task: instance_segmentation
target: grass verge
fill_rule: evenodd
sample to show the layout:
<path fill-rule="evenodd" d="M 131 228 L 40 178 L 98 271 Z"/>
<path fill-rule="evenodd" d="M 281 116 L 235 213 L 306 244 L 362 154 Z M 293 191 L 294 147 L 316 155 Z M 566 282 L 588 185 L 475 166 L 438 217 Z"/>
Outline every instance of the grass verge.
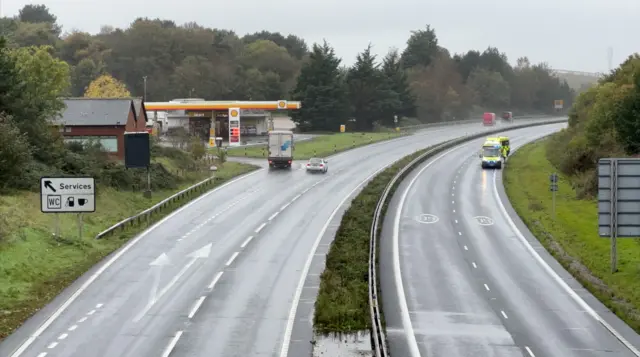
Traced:
<path fill-rule="evenodd" d="M 374 212 L 380 197 L 389 182 L 399 171 L 413 160 L 431 148 L 427 148 L 405 157 L 401 159 L 374 177 L 354 199 L 342 218 L 339 228 L 326 258 L 326 267 L 321 276 L 321 281 L 314 314 L 314 327 L 317 332 L 322 334 L 339 333 L 348 333 L 371 329 L 370 311 L 368 295 L 368 276 L 370 233 Z M 394 193 L 395 187 L 390 191 L 390 196 Z M 399 185 L 400 179 L 395 186 Z"/>
<path fill-rule="evenodd" d="M 551 172 L 558 172 L 546 158 L 547 139 L 530 144 L 516 151 L 509 160 L 509 164 L 504 170 L 504 179 L 506 192 L 515 210 L 531 231 L 554 257 L 586 288 L 637 332 L 640 332 L 640 244 L 635 239 L 618 239 L 618 272 L 613 275 L 610 271 L 610 240 L 598 236 L 597 200 L 578 200 L 569 179 L 559 174 L 559 190 L 556 196 L 556 219 L 552 215 L 552 197 L 549 191 L 548 177 Z"/>
<path fill-rule="evenodd" d="M 326 157 L 337 153 L 373 143 L 391 139 L 401 136 L 406 135 L 406 133 L 386 132 L 374 132 L 370 133 L 342 133 L 318 136 L 311 139 L 295 143 L 294 159 L 308 159 L 312 157 Z M 264 145 L 240 148 L 233 148 L 228 150 L 228 155 L 238 157 L 267 158 L 267 151 Z"/>
<path fill-rule="evenodd" d="M 112 189 L 100 187 L 97 191 L 99 204 L 95 213 L 84 215 L 84 231 L 81 239 L 77 230 L 76 215 L 60 214 L 61 238 L 52 238 L 54 216 L 40 213 L 40 198 L 38 193 L 22 192 L 11 195 L 0 196 L 0 250 L 0 340 L 9 335 L 27 319 L 45 305 L 81 275 L 102 259 L 125 243 L 133 236 L 146 228 L 146 224 L 130 227 L 123 231 L 99 240 L 95 239 L 96 234 L 121 220 L 145 209 L 196 182 L 182 185 L 177 191 L 155 191 L 151 200 L 142 197 L 141 193 L 124 192 Z M 206 189 L 211 189 L 237 176 L 255 170 L 256 166 L 232 162 L 228 162 L 217 168 L 216 177 Z M 197 196 L 191 195 L 183 200 L 167 208 L 161 213 L 153 216 L 152 224 Z"/>

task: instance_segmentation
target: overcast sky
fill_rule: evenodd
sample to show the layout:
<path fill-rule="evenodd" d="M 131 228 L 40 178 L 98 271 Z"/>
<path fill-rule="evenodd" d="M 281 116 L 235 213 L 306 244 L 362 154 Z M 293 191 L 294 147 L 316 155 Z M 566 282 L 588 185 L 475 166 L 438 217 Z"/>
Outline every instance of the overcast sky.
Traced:
<path fill-rule="evenodd" d="M 334 48 L 345 64 L 352 64 L 357 53 L 371 42 L 376 53 L 384 55 L 391 46 L 403 49 L 411 30 L 422 28 L 428 23 L 435 28 L 441 45 L 456 53 L 472 49 L 482 50 L 491 45 L 506 53 L 513 64 L 519 56 L 528 56 L 532 62 L 547 61 L 553 68 L 594 72 L 608 71 L 608 47 L 613 47 L 613 65 L 617 65 L 633 52 L 639 51 L 637 37 L 640 32 L 640 0 L 366 0 L 176 0 L 46 0 L 36 1 L 0 0 L 2 15 L 13 16 L 26 4 L 45 3 L 57 17 L 64 30 L 78 29 L 96 34 L 104 24 L 126 28 L 136 17 L 144 17 L 170 19 L 179 24 L 192 21 L 208 27 L 231 29 L 240 35 L 265 30 L 296 34 L 305 39 L 309 44 L 326 39 Z"/>

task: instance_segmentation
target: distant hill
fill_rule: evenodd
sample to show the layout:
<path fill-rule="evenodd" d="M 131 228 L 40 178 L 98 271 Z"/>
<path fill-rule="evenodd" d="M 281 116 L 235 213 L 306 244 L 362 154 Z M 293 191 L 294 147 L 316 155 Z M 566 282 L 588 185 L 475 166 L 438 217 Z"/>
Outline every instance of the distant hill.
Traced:
<path fill-rule="evenodd" d="M 569 86 L 576 91 L 580 92 L 584 90 L 597 83 L 599 78 L 591 74 L 581 74 L 578 72 L 570 73 L 564 72 L 557 72 L 555 73 L 558 78 L 566 80 Z"/>

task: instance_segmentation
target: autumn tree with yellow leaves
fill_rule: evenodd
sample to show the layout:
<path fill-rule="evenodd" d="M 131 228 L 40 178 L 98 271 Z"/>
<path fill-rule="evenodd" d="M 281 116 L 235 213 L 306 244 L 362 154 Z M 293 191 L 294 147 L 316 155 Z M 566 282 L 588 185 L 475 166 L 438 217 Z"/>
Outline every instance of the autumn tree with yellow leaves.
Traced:
<path fill-rule="evenodd" d="M 91 82 L 84 93 L 84 97 L 93 98 L 116 98 L 131 97 L 131 93 L 129 91 L 126 87 L 126 85 L 109 75 L 102 75 Z"/>

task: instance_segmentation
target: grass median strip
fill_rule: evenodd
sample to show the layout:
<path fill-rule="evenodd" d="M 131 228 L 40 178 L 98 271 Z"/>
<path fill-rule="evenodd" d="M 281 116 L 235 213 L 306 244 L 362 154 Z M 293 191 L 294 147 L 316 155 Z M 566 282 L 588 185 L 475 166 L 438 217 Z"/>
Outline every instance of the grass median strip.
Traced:
<path fill-rule="evenodd" d="M 405 157 L 395 163 L 372 179 L 354 199 L 342 218 L 341 223 L 327 256 L 325 269 L 321 276 L 321 282 L 314 314 L 314 326 L 316 331 L 323 334 L 334 333 L 348 333 L 371 329 L 371 324 L 368 294 L 368 276 L 370 233 L 374 212 L 380 197 L 390 180 L 404 167 L 429 148 Z"/>
<path fill-rule="evenodd" d="M 358 147 L 406 135 L 406 133 L 386 132 L 374 132 L 370 133 L 345 133 L 322 135 L 303 141 L 295 142 L 294 158 L 298 160 L 308 159 L 312 157 L 326 157 L 336 153 L 352 149 Z M 267 158 L 266 144 L 262 145 L 236 148 L 232 148 L 228 150 L 228 155 L 238 157 Z"/>
<path fill-rule="evenodd" d="M 514 153 L 504 171 L 505 189 L 513 207 L 532 232 L 555 258 L 594 295 L 637 332 L 640 332 L 640 284 L 638 267 L 640 262 L 640 243 L 633 239 L 618 239 L 618 273 L 610 274 L 610 240 L 598 236 L 597 200 L 578 200 L 569 179 L 559 174 L 559 188 L 556 198 L 556 219 L 552 215 L 552 196 L 549 190 L 549 175 L 553 172 L 558 172 L 546 158 L 547 140 L 525 146 Z"/>
<path fill-rule="evenodd" d="M 113 189 L 100 187 L 97 191 L 99 195 L 97 199 L 98 205 L 95 213 L 84 215 L 84 230 L 82 239 L 78 237 L 77 216 L 72 214 L 60 214 L 61 238 L 52 238 L 53 215 L 42 214 L 39 209 L 40 198 L 38 193 L 26 192 L 0 196 L 0 255 L 0 340 L 9 334 L 95 264 L 125 243 L 133 236 L 146 228 L 146 224 L 131 227 L 99 240 L 95 239 L 96 234 L 123 219 L 139 212 L 183 189 L 197 182 L 191 182 L 174 191 L 155 191 L 151 200 L 142 197 L 141 193 L 124 192 Z M 216 179 L 211 181 L 207 189 L 212 189 L 235 177 L 257 169 L 256 166 L 232 162 L 228 162 L 217 168 Z M 153 215 L 154 223 L 194 198 L 198 195 L 192 194 L 173 204 L 158 214 Z"/>

